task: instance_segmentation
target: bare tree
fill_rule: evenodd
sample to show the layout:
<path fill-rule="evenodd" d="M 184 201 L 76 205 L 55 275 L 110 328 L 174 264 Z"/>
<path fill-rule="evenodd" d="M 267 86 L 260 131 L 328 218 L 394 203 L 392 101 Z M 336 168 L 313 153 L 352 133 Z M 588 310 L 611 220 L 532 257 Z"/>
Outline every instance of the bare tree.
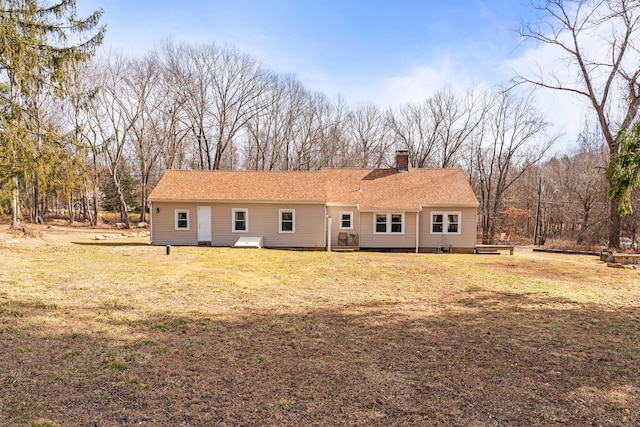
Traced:
<path fill-rule="evenodd" d="M 89 64 L 83 63 L 70 67 L 70 81 L 66 102 L 63 106 L 63 113 L 68 126 L 72 129 L 68 136 L 75 148 L 77 153 L 81 153 L 85 163 L 85 171 L 80 177 L 83 185 L 82 202 L 85 217 L 93 227 L 98 224 L 98 184 L 97 149 L 94 139 L 87 138 L 88 126 L 88 106 L 96 92 L 97 88 L 92 85 L 92 80 L 88 75 Z M 70 215 L 70 221 L 73 226 L 74 219 L 72 209 Z M 92 195 L 90 198 L 90 190 Z"/>
<path fill-rule="evenodd" d="M 189 132 L 189 128 L 184 125 L 185 121 L 183 105 L 185 101 L 184 97 L 180 96 L 176 97 L 174 92 L 166 92 L 163 101 L 159 103 L 158 108 L 150 118 L 152 131 L 155 140 L 160 146 L 163 162 L 164 169 L 179 169 L 183 167 L 185 163 L 186 153 L 186 142 Z"/>
<path fill-rule="evenodd" d="M 303 170 L 316 170 L 322 167 L 348 167 L 353 165 L 353 143 L 347 134 L 349 123 L 348 117 L 350 113 L 342 97 L 332 101 L 322 94 L 314 93 L 307 96 L 305 111 L 301 118 L 300 124 L 301 134 L 301 148 L 300 153 L 304 154 L 305 161 Z"/>
<path fill-rule="evenodd" d="M 351 141 L 355 166 L 364 168 L 371 167 L 380 167 L 385 163 L 385 159 L 388 155 L 389 147 L 391 146 L 390 133 L 386 124 L 385 115 L 375 104 L 363 104 L 356 107 L 348 116 L 348 131 Z"/>
<path fill-rule="evenodd" d="M 396 143 L 409 151 L 409 156 L 413 167 L 419 168 L 434 167 L 436 163 L 435 159 L 437 150 L 438 133 L 440 124 L 433 115 L 428 101 L 418 104 L 407 104 L 389 112 L 387 123 L 389 128 Z"/>
<path fill-rule="evenodd" d="M 319 143 L 320 147 L 319 160 L 319 167 L 331 167 L 338 168 L 351 166 L 351 142 L 348 137 L 347 132 L 349 108 L 344 98 L 339 97 L 332 101 L 323 98 L 318 108 L 321 123 L 322 123 Z"/>
<path fill-rule="evenodd" d="M 297 137 L 298 128 L 297 124 L 308 95 L 298 80 L 291 76 L 283 76 L 271 75 L 268 90 L 263 91 L 259 97 L 254 99 L 256 114 L 252 115 L 246 124 L 247 138 L 247 145 L 245 149 L 245 168 L 253 170 L 275 170 L 285 168 L 287 154 L 287 148 Z"/>
<path fill-rule="evenodd" d="M 592 127 L 586 126 L 580 137 L 580 148 L 570 158 L 570 162 L 562 168 L 565 175 L 566 193 L 574 198 L 579 208 L 579 228 L 576 239 L 578 245 L 589 243 L 593 244 L 597 243 L 597 235 L 591 232 L 592 226 L 600 222 L 600 217 L 597 213 L 600 207 L 606 200 L 606 177 L 603 172 L 606 167 L 607 155 L 606 146 L 602 140 L 601 133 L 595 133 Z M 569 200 L 572 205 L 574 200 Z"/>
<path fill-rule="evenodd" d="M 173 169 L 184 167 L 187 160 L 187 148 L 188 136 L 191 131 L 189 115 L 187 109 L 187 97 L 183 90 L 186 84 L 181 68 L 182 51 L 175 49 L 170 43 L 162 48 L 160 60 L 162 70 L 160 86 L 156 92 L 156 96 L 160 97 L 164 95 L 159 103 L 160 108 L 151 118 L 153 131 L 155 138 L 161 145 L 164 168 Z"/>
<path fill-rule="evenodd" d="M 168 72 L 173 73 L 172 80 L 175 85 L 175 89 L 184 95 L 183 107 L 187 117 L 189 127 L 196 144 L 197 161 L 196 168 L 207 169 L 233 168 L 233 156 L 226 157 L 236 138 L 251 118 L 265 106 L 256 101 L 268 87 L 268 80 L 262 67 L 250 56 L 241 54 L 230 48 L 222 47 L 212 44 L 196 46 L 190 45 L 175 45 L 169 41 L 161 47 Z"/>
<path fill-rule="evenodd" d="M 519 97 L 508 91 L 495 90 L 490 103 L 491 107 L 476 135 L 476 144 L 474 149 L 477 178 L 477 186 L 476 190 L 480 197 L 481 217 L 481 225 L 484 243 L 491 243 L 496 232 L 497 221 L 505 193 L 524 173 L 542 158 L 556 138 L 545 135 L 550 124 L 534 110 L 531 96 Z"/>
<path fill-rule="evenodd" d="M 157 116 L 162 112 L 165 95 L 161 85 L 161 68 L 157 58 L 150 55 L 141 59 L 131 59 L 125 78 L 126 93 L 130 98 L 131 105 L 137 105 L 138 114 L 131 126 L 129 137 L 135 152 L 141 189 L 140 193 L 141 203 L 140 222 L 146 221 L 146 212 L 148 203 L 149 183 L 152 172 L 156 167 L 161 156 L 163 145 L 160 138 L 164 138 L 157 131 Z"/>
<path fill-rule="evenodd" d="M 111 53 L 95 65 L 93 78 L 100 83 L 100 90 L 92 103 L 89 122 L 90 132 L 97 141 L 109 171 L 111 179 L 118 196 L 120 208 L 120 218 L 126 228 L 130 228 L 128 208 L 121 185 L 121 175 L 125 157 L 125 150 L 130 139 L 133 129 L 143 110 L 143 105 L 131 92 L 131 88 L 127 83 L 130 71 L 130 61 L 120 54 Z"/>
<path fill-rule="evenodd" d="M 568 77 L 560 77 L 551 70 L 540 70 L 536 75 L 519 75 L 516 81 L 529 83 L 544 88 L 569 92 L 588 99 L 595 113 L 602 133 L 611 154 L 617 153 L 620 131 L 627 131 L 637 116 L 640 105 L 640 64 L 638 50 L 640 42 L 637 33 L 640 23 L 640 3 L 636 0 L 599 0 L 595 1 L 575 0 L 531 0 L 530 4 L 537 17 L 535 21 L 522 24 L 520 35 L 543 45 L 553 47 L 561 53 L 576 75 Z M 620 216 L 618 212 L 618 200 L 611 200 L 610 212 L 609 246 L 619 247 L 620 227 Z"/>
<path fill-rule="evenodd" d="M 285 142 L 284 151 L 284 158 L 283 170 L 312 170 L 320 167 L 317 160 L 321 148 L 318 143 L 321 138 L 323 126 L 325 126 L 323 111 L 327 106 L 327 101 L 323 94 L 316 93 L 305 93 L 304 97 L 300 106 L 299 114 L 295 121 L 294 126 L 295 130 L 291 139 Z"/>
<path fill-rule="evenodd" d="M 179 103 L 185 114 L 185 124 L 195 142 L 195 158 L 192 166 L 197 169 L 213 169 L 214 160 L 212 156 L 215 151 L 214 139 L 213 135 L 215 128 L 215 124 L 209 112 L 213 107 L 214 103 L 209 72 L 215 65 L 217 51 L 212 45 L 208 48 L 202 47 L 198 50 L 194 47 L 183 45 L 177 46 L 171 42 L 167 42 L 162 45 L 162 51 L 165 64 L 165 69 L 168 74 L 171 84 L 170 91 L 183 95 L 183 101 Z M 207 49 L 211 51 L 207 54 Z"/>
<path fill-rule="evenodd" d="M 440 91 L 420 104 L 407 104 L 390 113 L 388 119 L 388 125 L 397 143 L 408 150 L 414 167 L 450 167 L 459 165 L 463 157 L 475 131 L 481 124 L 487 109 L 484 103 L 486 96 L 479 96 L 473 89 L 469 89 L 465 94 L 459 95 L 449 90 Z"/>
<path fill-rule="evenodd" d="M 213 113 L 217 123 L 217 137 L 216 150 L 213 168 L 218 170 L 221 166 L 225 152 L 233 142 L 234 139 L 250 118 L 264 108 L 263 104 L 255 102 L 267 87 L 267 80 L 264 75 L 264 71 L 252 57 L 237 52 L 231 49 L 222 49 L 220 53 L 221 56 L 216 68 L 212 72 L 212 80 L 215 97 L 215 106 Z M 234 168 L 231 163 L 227 167 Z"/>
<path fill-rule="evenodd" d="M 541 202 L 546 229 L 550 233 L 550 237 L 575 238 L 576 244 L 581 245 L 598 243 L 601 237 L 598 226 L 603 220 L 601 209 L 607 200 L 606 187 L 606 176 L 602 173 L 593 173 L 596 169 L 604 170 L 605 160 L 603 147 L 593 147 L 583 144 L 576 152 L 548 160 L 542 167 L 544 178 L 543 186 L 544 190 Z"/>
<path fill-rule="evenodd" d="M 284 151 L 286 154 L 283 169 L 288 170 L 315 170 L 326 166 L 335 167 L 350 166 L 344 162 L 350 162 L 350 145 L 345 141 L 343 133 L 345 124 L 346 107 L 340 98 L 334 103 L 321 93 L 312 93 L 306 92 L 294 123 L 295 131 L 291 140 L 286 142 Z"/>
<path fill-rule="evenodd" d="M 440 123 L 436 130 L 437 138 L 438 163 L 436 167 L 448 168 L 458 165 L 462 153 L 470 141 L 473 134 L 481 124 L 487 111 L 486 96 L 478 96 L 473 89 L 469 89 L 463 96 L 457 96 L 448 90 L 436 93 L 434 97 L 429 100 L 430 109 L 436 123 Z"/>

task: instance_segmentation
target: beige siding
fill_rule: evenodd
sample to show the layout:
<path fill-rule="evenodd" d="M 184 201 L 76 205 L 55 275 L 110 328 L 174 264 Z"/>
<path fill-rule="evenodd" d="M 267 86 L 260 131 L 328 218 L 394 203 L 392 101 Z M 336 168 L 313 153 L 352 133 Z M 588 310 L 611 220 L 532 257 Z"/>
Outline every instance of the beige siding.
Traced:
<path fill-rule="evenodd" d="M 452 246 L 453 250 L 460 249 L 472 250 L 475 246 L 476 240 L 477 216 L 475 208 L 426 208 L 421 212 L 420 219 L 420 248 L 437 248 L 444 237 Z M 439 234 L 431 234 L 431 215 L 436 212 L 460 212 L 460 234 Z"/>
<path fill-rule="evenodd" d="M 360 248 L 395 248 L 404 249 L 416 247 L 416 216 L 415 212 L 404 213 L 404 221 L 403 234 L 397 234 L 393 233 L 387 234 L 378 234 L 374 233 L 374 221 L 375 213 L 363 212 L 360 215 Z M 382 214 L 387 212 L 378 212 Z"/>
<path fill-rule="evenodd" d="M 151 218 L 151 228 L 152 232 L 151 239 L 151 243 L 155 245 L 163 245 L 167 244 L 180 245 L 197 245 L 197 204 L 173 203 L 167 203 L 153 202 Z M 175 230 L 175 209 L 189 209 L 189 230 Z M 159 209 L 158 214 L 155 209 Z"/>
<path fill-rule="evenodd" d="M 232 246 L 241 236 L 263 236 L 265 247 L 292 247 L 321 248 L 325 247 L 325 213 L 323 205 L 287 205 L 265 204 L 219 204 L 214 206 L 212 211 L 214 243 L 218 246 Z M 295 233 L 279 233 L 279 213 L 280 209 L 290 209 L 295 211 Z M 247 209 L 248 215 L 248 232 L 232 232 L 232 209 Z"/>
<path fill-rule="evenodd" d="M 332 246 L 338 246 L 338 234 L 343 231 L 349 235 L 351 234 L 358 235 L 359 233 L 360 220 L 359 219 L 360 215 L 356 206 L 351 206 L 339 207 L 331 206 L 327 208 L 327 215 L 332 216 L 332 223 L 331 238 Z M 340 214 L 343 212 L 352 212 L 352 229 L 340 229 L 341 222 Z"/>
<path fill-rule="evenodd" d="M 348 234 L 358 234 L 360 247 L 365 248 L 397 248 L 408 249 L 415 248 L 416 214 L 412 212 L 404 213 L 404 234 L 374 234 L 374 214 L 369 212 L 359 213 L 356 207 L 327 207 L 325 215 L 325 205 L 239 204 L 211 204 L 212 229 L 212 246 L 231 246 L 242 236 L 263 236 L 265 247 L 289 247 L 326 248 L 326 213 L 332 217 L 331 246 L 338 246 L 338 232 L 344 231 Z M 444 236 L 455 250 L 473 250 L 476 243 L 477 216 L 475 208 L 451 209 L 437 209 L 425 208 L 420 214 L 419 224 L 420 234 L 419 245 L 422 250 L 430 250 L 438 247 Z M 200 204 L 154 202 L 151 217 L 152 236 L 150 241 L 155 245 L 197 245 L 197 208 Z M 431 234 L 431 216 L 433 212 L 461 212 L 460 234 Z M 295 233 L 279 233 L 279 209 L 295 209 Z M 232 232 L 232 212 L 234 208 L 239 209 L 244 208 L 248 210 L 248 233 Z M 189 230 L 175 230 L 175 213 L 175 209 L 189 209 Z M 353 230 L 340 230 L 340 212 L 353 212 Z M 156 208 L 160 209 L 159 213 L 155 212 Z"/>
<path fill-rule="evenodd" d="M 325 248 L 325 210 L 324 205 L 287 205 L 265 204 L 239 204 L 211 204 L 212 230 L 212 246 L 232 246 L 241 236 L 249 236 L 253 237 L 262 236 L 266 247 L 290 247 Z M 152 244 L 197 245 L 197 206 L 202 204 L 174 204 L 154 202 L 152 216 Z M 290 209 L 295 211 L 295 233 L 279 233 L 279 209 Z M 243 209 L 248 209 L 248 232 L 233 232 L 232 223 L 232 209 Z M 190 212 L 190 231 L 176 231 L 173 218 L 174 210 L 188 208 Z M 156 206 L 162 211 L 157 215 L 155 211 Z M 166 210 L 171 216 L 163 215 Z"/>

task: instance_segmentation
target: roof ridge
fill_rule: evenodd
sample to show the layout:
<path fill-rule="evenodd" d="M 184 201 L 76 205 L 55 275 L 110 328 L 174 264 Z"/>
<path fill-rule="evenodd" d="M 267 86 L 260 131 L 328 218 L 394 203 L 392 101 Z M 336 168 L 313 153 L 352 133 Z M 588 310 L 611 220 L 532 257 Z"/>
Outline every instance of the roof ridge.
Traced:
<path fill-rule="evenodd" d="M 321 170 L 297 171 L 270 170 L 223 170 L 219 169 L 213 170 L 186 169 L 185 169 L 167 169 L 166 172 L 185 172 L 208 173 L 317 173 Z"/>

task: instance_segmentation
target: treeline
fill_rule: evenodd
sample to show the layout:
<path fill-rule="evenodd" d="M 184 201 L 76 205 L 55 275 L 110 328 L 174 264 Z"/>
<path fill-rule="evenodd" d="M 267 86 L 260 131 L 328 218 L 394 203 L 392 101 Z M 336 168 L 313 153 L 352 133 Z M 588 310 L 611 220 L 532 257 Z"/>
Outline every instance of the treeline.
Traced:
<path fill-rule="evenodd" d="M 604 143 L 591 135 L 580 151 L 540 164 L 559 137 L 550 133 L 551 125 L 535 108 L 531 94 L 500 88 L 485 90 L 470 88 L 462 93 L 445 89 L 422 101 L 383 109 L 374 104 L 352 105 L 340 97 L 333 99 L 305 88 L 295 76 L 275 73 L 252 57 L 230 47 L 213 44 L 184 44 L 168 41 L 146 56 L 133 58 L 113 51 L 91 58 L 78 58 L 34 81 L 35 91 L 26 86 L 17 91 L 13 87 L 17 74 L 5 60 L 1 87 L 16 92 L 12 102 L 5 102 L 0 143 L 1 174 L 0 212 L 40 223 L 48 213 L 64 210 L 72 224 L 78 217 L 97 225 L 101 209 L 115 209 L 128 229 L 132 211 L 143 221 L 147 220 L 148 195 L 166 169 L 235 170 L 316 170 L 322 167 L 367 168 L 392 166 L 395 149 L 408 149 L 412 168 L 463 167 L 480 201 L 479 226 L 484 241 L 492 241 L 503 233 L 529 237 L 533 234 L 571 236 L 581 243 L 599 243 L 607 234 L 598 230 L 606 225 L 606 187 Z M 538 183 L 543 175 L 545 190 L 538 204 Z M 20 106 L 21 116 L 15 120 L 16 106 Z M 562 174 L 569 170 L 576 170 L 571 178 Z"/>
<path fill-rule="evenodd" d="M 510 190 L 505 198 L 500 216 L 500 231 L 517 243 L 532 243 L 543 244 L 569 242 L 596 250 L 607 245 L 611 218 L 611 208 L 606 171 L 609 156 L 607 147 L 601 141 L 583 133 L 580 137 L 580 146 L 568 153 L 546 159 L 528 171 Z M 621 218 L 621 235 L 636 241 L 640 224 L 640 191 L 636 190 L 632 193 L 631 204 L 634 213 Z M 535 230 L 536 219 L 538 226 Z"/>

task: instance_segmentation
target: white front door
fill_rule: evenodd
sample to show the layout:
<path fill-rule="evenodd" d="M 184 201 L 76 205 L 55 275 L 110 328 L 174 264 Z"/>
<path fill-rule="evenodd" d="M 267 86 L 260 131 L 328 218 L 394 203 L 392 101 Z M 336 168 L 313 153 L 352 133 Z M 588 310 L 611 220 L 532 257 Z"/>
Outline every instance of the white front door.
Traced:
<path fill-rule="evenodd" d="M 212 239 L 211 222 L 211 206 L 198 206 L 197 209 L 198 236 L 198 242 L 207 243 L 211 243 Z"/>

